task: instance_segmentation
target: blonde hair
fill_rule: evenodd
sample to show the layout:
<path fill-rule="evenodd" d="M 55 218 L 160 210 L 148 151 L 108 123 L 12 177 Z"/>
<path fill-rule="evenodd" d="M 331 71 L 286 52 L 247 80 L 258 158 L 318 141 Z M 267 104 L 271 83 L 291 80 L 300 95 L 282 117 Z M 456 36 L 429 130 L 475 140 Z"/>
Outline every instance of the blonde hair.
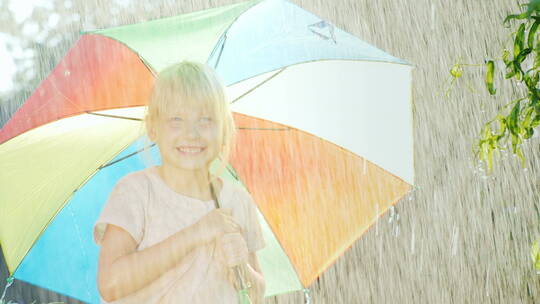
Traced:
<path fill-rule="evenodd" d="M 144 121 L 146 134 L 150 134 L 149 130 L 154 127 L 159 118 L 170 109 L 178 106 L 187 105 L 200 104 L 211 112 L 215 118 L 218 126 L 218 138 L 220 150 L 218 156 L 221 164 L 215 175 L 220 176 L 228 164 L 230 153 L 230 149 L 233 144 L 236 137 L 236 130 L 233 118 L 225 92 L 224 85 L 214 69 L 207 65 L 192 61 L 184 60 L 165 69 L 159 73 L 156 77 L 150 97 L 148 101 Z M 148 158 L 148 153 L 146 153 L 146 164 L 149 165 Z M 148 136 L 147 139 L 154 140 Z"/>

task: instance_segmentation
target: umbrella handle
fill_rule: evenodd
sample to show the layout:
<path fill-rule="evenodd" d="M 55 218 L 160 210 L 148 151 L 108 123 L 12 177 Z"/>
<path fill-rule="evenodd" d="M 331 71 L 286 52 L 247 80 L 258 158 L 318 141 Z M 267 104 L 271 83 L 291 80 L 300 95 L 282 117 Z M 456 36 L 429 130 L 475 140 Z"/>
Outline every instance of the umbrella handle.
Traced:
<path fill-rule="evenodd" d="M 251 304 L 251 301 L 248 294 L 248 290 L 251 286 L 250 282 L 246 283 L 240 271 L 240 266 L 235 266 L 234 268 L 236 273 L 237 281 L 238 282 L 240 282 L 240 286 L 241 286 L 239 293 L 240 301 L 241 304 Z M 210 181 L 210 186 L 211 194 L 213 198 L 215 205 L 216 209 L 221 207 L 220 206 L 220 205 L 217 197 L 215 193 L 214 188 L 211 182 Z"/>

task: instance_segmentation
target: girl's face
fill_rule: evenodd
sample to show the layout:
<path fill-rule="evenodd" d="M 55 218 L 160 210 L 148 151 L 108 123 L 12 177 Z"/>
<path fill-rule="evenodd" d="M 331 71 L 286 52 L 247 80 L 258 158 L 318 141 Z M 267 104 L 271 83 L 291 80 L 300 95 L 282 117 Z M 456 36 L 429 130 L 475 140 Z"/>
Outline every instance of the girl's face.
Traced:
<path fill-rule="evenodd" d="M 179 169 L 192 170 L 208 170 L 209 164 L 219 155 L 218 130 L 218 126 L 212 112 L 199 105 L 191 105 L 187 104 L 168 111 L 159 118 L 157 124 L 154 135 L 155 141 L 159 147 L 163 165 L 171 165 Z"/>

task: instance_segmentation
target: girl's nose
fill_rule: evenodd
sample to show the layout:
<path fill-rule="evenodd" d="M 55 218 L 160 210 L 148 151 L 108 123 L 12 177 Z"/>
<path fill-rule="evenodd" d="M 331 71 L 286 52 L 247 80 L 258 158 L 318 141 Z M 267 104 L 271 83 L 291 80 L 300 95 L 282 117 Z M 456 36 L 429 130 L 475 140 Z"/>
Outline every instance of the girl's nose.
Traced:
<path fill-rule="evenodd" d="M 186 135 L 190 138 L 198 138 L 200 136 L 199 131 L 197 124 L 191 124 L 187 129 Z"/>

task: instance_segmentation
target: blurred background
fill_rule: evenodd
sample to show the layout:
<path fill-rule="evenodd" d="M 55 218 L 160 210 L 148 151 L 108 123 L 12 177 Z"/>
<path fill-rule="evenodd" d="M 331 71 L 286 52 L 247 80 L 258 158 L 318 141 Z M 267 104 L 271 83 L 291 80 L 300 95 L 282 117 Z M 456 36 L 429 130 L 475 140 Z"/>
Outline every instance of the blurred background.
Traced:
<path fill-rule="evenodd" d="M 523 146 L 527 167 L 523 168 L 515 157 L 507 154 L 495 162 L 494 172 L 489 176 L 476 164 L 472 150 L 484 122 L 493 118 L 500 107 L 520 93 L 520 89 L 496 77 L 497 97 L 489 96 L 484 86 L 484 66 L 465 67 L 463 76 L 451 85 L 449 71 L 455 63 L 483 64 L 486 59 L 500 59 L 504 47 L 512 49 L 510 35 L 515 28 L 506 28 L 501 24 L 507 14 L 520 12 L 519 5 L 528 1 L 493 0 L 489 1 L 452 0 L 341 0 L 333 1 L 311 0 L 289 0 L 338 27 L 391 54 L 415 65 L 413 73 L 413 89 L 416 187 L 412 194 L 403 199 L 383 217 L 311 286 L 313 303 L 540 303 L 539 281 L 530 256 L 531 243 L 539 237 L 539 141 L 536 135 Z M 222 0 L 215 1 L 65 0 L 0 0 L 0 127 L 4 124 L 80 37 L 80 31 L 105 28 L 171 16 L 241 2 Z M 18 281 L 7 290 L 6 299 L 20 303 L 79 302 Z M 303 303 L 303 294 L 299 292 L 268 298 L 266 303 Z M 4 290 L 7 267 L 0 265 L 0 291 Z"/>

